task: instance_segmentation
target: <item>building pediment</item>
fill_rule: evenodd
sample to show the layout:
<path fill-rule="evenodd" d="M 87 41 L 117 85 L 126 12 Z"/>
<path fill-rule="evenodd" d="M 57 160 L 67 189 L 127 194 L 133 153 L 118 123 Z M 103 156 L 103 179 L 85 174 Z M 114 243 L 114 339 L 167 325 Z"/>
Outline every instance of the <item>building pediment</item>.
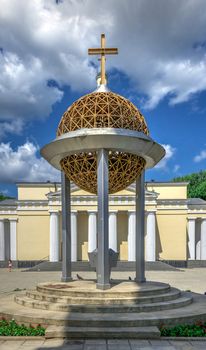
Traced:
<path fill-rule="evenodd" d="M 82 199 L 91 198 L 95 201 L 97 196 L 91 193 L 84 191 L 74 184 L 72 184 L 71 187 L 71 191 L 72 197 L 80 200 Z M 110 194 L 110 198 L 118 198 L 133 197 L 135 193 L 135 184 L 132 184 L 126 189 L 111 195 Z M 57 190 L 59 191 L 49 192 L 47 195 L 48 200 L 51 201 L 61 201 L 61 190 Z M 148 201 L 156 201 L 158 197 L 158 193 L 154 191 L 148 191 L 146 188 L 145 193 L 145 199 Z"/>

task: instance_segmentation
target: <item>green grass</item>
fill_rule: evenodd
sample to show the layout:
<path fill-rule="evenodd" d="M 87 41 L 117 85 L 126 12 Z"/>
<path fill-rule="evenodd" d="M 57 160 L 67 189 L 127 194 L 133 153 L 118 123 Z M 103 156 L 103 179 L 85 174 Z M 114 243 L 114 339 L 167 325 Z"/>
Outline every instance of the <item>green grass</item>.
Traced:
<path fill-rule="evenodd" d="M 206 322 L 204 322 L 198 321 L 197 323 L 190 325 L 186 324 L 178 325 L 171 327 L 162 325 L 160 328 L 160 332 L 162 337 L 206 337 Z"/>
<path fill-rule="evenodd" d="M 45 334 L 45 328 L 44 328 L 40 325 L 39 325 L 36 327 L 31 326 L 31 325 L 28 327 L 22 324 L 23 325 L 18 325 L 15 321 L 15 320 L 8 321 L 4 319 L 0 320 L 0 336 L 44 336 Z"/>

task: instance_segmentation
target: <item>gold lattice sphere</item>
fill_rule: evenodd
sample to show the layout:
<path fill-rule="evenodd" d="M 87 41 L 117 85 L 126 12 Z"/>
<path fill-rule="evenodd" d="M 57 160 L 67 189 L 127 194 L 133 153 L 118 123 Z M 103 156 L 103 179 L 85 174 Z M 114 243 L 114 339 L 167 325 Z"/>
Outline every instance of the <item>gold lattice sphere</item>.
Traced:
<path fill-rule="evenodd" d="M 84 96 L 72 104 L 63 115 L 59 124 L 57 132 L 57 137 L 68 132 L 84 128 L 120 128 L 140 131 L 148 135 L 149 133 L 146 123 L 142 114 L 130 101 L 119 95 L 111 92 L 94 92 Z M 121 152 L 109 151 L 109 193 L 114 193 L 124 189 L 134 182 L 136 178 L 140 175 L 145 165 L 145 160 L 141 157 L 127 153 Z M 95 152 L 71 155 L 61 160 L 61 167 L 69 179 L 82 189 L 92 193 L 97 193 L 97 160 Z"/>

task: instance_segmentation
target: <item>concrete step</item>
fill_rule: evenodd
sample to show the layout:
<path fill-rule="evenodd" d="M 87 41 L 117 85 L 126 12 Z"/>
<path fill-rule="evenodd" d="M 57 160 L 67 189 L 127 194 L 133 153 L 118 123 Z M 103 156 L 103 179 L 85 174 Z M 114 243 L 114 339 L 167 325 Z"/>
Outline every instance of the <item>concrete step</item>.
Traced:
<path fill-rule="evenodd" d="M 187 263 L 187 267 L 190 268 L 195 268 L 206 267 L 206 260 L 188 260 Z"/>
<path fill-rule="evenodd" d="M 94 281 L 81 281 L 73 280 L 75 281 L 64 283 L 57 283 L 51 282 L 43 283 L 39 283 L 36 288 L 38 292 L 49 295 L 61 297 L 62 296 L 72 297 L 91 298 L 102 298 L 102 299 L 115 297 L 116 299 L 118 293 L 118 298 L 122 298 L 146 296 L 151 296 L 164 294 L 170 291 L 170 285 L 166 283 L 154 282 L 147 282 L 139 284 L 133 281 L 117 281 L 111 282 L 111 289 L 105 290 L 104 291 L 97 289 Z"/>
<path fill-rule="evenodd" d="M 41 261 L 43 262 L 36 262 L 35 266 L 30 266 L 29 262 L 23 264 L 23 262 L 19 262 L 18 264 L 20 268 L 27 267 L 29 268 L 23 272 L 32 271 L 62 271 L 62 263 L 61 261 L 57 262 Z M 154 262 L 145 262 L 145 265 L 146 271 L 177 271 L 179 270 L 175 267 L 165 262 L 160 261 L 156 261 Z M 123 261 L 118 261 L 117 266 L 112 268 L 112 271 L 135 271 L 135 262 Z M 95 268 L 91 267 L 88 261 L 75 261 L 77 262 L 72 262 L 72 271 L 95 271 Z M 0 263 L 0 267 L 4 267 L 2 266 L 1 265 L 1 261 Z M 6 268 L 8 266 L 7 262 L 6 264 Z M 26 264 L 27 266 L 24 265 Z"/>
<path fill-rule="evenodd" d="M 135 313 L 156 311 L 173 309 L 183 307 L 191 303 L 193 298 L 187 297 L 180 297 L 174 300 L 169 301 L 165 301 L 157 303 L 144 304 L 134 305 L 111 305 L 113 304 L 107 305 L 76 305 L 61 303 L 53 303 L 31 299 L 25 295 L 16 296 L 15 297 L 15 302 L 21 305 L 31 308 L 47 310 L 66 312 L 81 313 L 128 313 L 132 312 Z"/>
<path fill-rule="evenodd" d="M 179 270 L 175 267 L 165 262 L 160 261 L 156 261 L 152 262 L 146 261 L 145 263 L 145 267 L 146 271 L 177 271 Z M 135 263 L 135 262 L 122 261 L 118 261 L 116 267 L 112 268 L 112 271 L 135 271 L 136 268 Z"/>
<path fill-rule="evenodd" d="M 96 338 L 103 339 L 156 339 L 160 338 L 160 333 L 159 329 L 155 326 L 145 327 L 126 327 L 116 328 L 82 327 L 81 328 L 75 327 L 54 326 L 50 326 L 46 329 L 45 338 L 57 338 L 82 339 L 80 338 L 89 339 L 98 339 Z"/>
<path fill-rule="evenodd" d="M 108 304 L 116 305 L 135 304 L 150 303 L 154 303 L 173 300 L 178 298 L 181 294 L 179 290 L 175 288 L 171 288 L 167 293 L 158 295 L 150 296 L 128 297 L 124 297 L 120 298 L 119 296 L 113 297 L 102 298 L 80 297 L 70 297 L 62 296 L 58 297 L 58 296 L 47 295 L 44 293 L 37 292 L 36 290 L 26 292 L 26 297 L 36 300 L 44 301 L 52 303 L 76 304 L 80 305 L 82 304 L 91 305 L 110 305 Z"/>
<path fill-rule="evenodd" d="M 171 325 L 183 323 L 192 323 L 199 320 L 206 321 L 206 296 L 193 293 L 185 292 L 181 294 L 184 297 L 193 297 L 193 303 L 181 308 L 166 310 L 148 312 L 132 313 L 102 313 L 98 314 L 94 313 L 82 313 L 64 312 L 27 308 L 14 302 L 14 293 L 7 296 L 1 296 L 0 301 L 0 317 L 5 317 L 6 319 L 10 319 L 14 318 L 18 323 L 23 323 L 27 325 L 31 324 L 35 325 L 39 324 L 46 325 L 81 327 L 114 327 L 133 327 L 156 326 L 163 324 Z"/>
<path fill-rule="evenodd" d="M 62 263 L 61 261 L 57 262 L 43 261 L 36 265 L 28 268 L 28 269 L 23 272 L 47 271 L 62 271 Z M 72 262 L 72 271 L 95 271 L 95 268 L 91 267 L 88 261 L 78 261 L 76 262 Z"/>

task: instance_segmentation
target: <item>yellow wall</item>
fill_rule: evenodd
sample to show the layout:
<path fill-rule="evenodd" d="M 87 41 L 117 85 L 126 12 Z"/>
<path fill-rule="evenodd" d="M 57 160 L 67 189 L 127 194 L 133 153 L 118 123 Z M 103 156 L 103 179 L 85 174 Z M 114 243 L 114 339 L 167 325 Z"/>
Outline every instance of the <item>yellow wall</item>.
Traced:
<path fill-rule="evenodd" d="M 114 193 L 114 195 L 123 196 L 124 196 L 127 195 L 125 196 L 130 195 L 134 195 L 135 192 L 127 189 L 123 190 L 122 190 L 116 193 Z"/>
<path fill-rule="evenodd" d="M 86 196 L 84 195 L 89 196 L 87 195 L 93 196 L 94 194 L 87 192 L 86 191 L 81 189 L 78 189 L 74 191 L 73 190 L 72 195 L 77 196 Z"/>
<path fill-rule="evenodd" d="M 3 220 L 8 219 L 17 219 L 18 221 L 18 216 L 14 214 L 13 215 L 5 213 L 6 214 L 0 214 L 0 219 L 5 219 Z"/>
<path fill-rule="evenodd" d="M 60 189 L 60 185 L 54 185 L 53 183 L 49 183 L 44 185 L 38 184 L 18 184 L 18 200 L 45 200 L 47 199 L 46 195 L 50 192 L 53 192 Z M 178 199 L 182 199 L 187 198 L 187 185 L 183 183 L 184 184 L 172 183 L 148 183 L 146 188 L 150 191 L 154 191 L 159 193 L 159 198 L 171 199 L 173 198 Z M 92 195 L 92 194 L 80 189 L 78 189 L 72 193 L 73 196 Z M 117 193 L 117 195 L 121 196 L 128 195 L 134 195 L 133 191 L 124 190 Z"/>
<path fill-rule="evenodd" d="M 50 192 L 55 192 L 53 191 L 59 190 L 60 187 L 58 186 L 55 188 L 54 184 L 50 183 L 52 184 L 45 184 L 45 186 L 41 186 L 37 184 L 28 186 L 19 185 L 18 188 L 18 199 L 21 200 L 47 200 L 47 199 L 46 195 Z"/>
<path fill-rule="evenodd" d="M 77 255 L 77 260 L 84 260 L 88 261 L 88 218 L 88 214 L 85 212 L 80 212 L 78 213 L 77 230 L 77 240 L 78 244 Z"/>
<path fill-rule="evenodd" d="M 187 197 L 187 185 L 179 185 L 175 183 L 169 184 L 160 185 L 153 183 L 155 184 L 151 184 L 151 183 L 147 185 L 147 189 L 150 191 L 154 191 L 158 193 L 159 194 L 158 199 L 186 199 Z"/>
<path fill-rule="evenodd" d="M 39 211 L 37 216 L 35 212 L 29 212 L 29 215 L 19 215 L 18 221 L 17 244 L 17 252 L 18 260 L 39 260 L 44 258 L 49 255 L 49 215 Z"/>
<path fill-rule="evenodd" d="M 187 256 L 187 243 L 186 222 L 187 222 L 185 213 L 180 214 L 168 212 L 163 214 L 157 213 L 157 239 L 156 254 L 157 258 L 168 260 L 186 260 Z"/>
<path fill-rule="evenodd" d="M 119 260 L 127 260 L 128 258 L 128 246 L 127 242 L 128 230 L 128 214 L 125 212 L 119 212 L 117 216 L 117 249 L 119 253 Z"/>
<path fill-rule="evenodd" d="M 6 214 L 0 214 L 4 218 L 18 217 L 17 228 L 17 242 L 18 246 L 17 255 L 19 260 L 36 260 L 41 259 L 49 255 L 49 212 L 47 206 L 44 211 L 17 211 L 18 215 Z M 157 212 L 157 245 L 157 258 L 168 260 L 187 260 L 187 212 L 180 209 L 164 210 L 159 206 Z M 89 206 L 84 203 L 77 203 L 71 208 L 78 210 L 77 228 L 78 240 L 78 249 L 77 256 L 78 260 L 88 260 L 88 215 L 85 210 L 93 210 L 97 208 L 94 202 Z M 117 224 L 119 260 L 128 260 L 128 246 L 127 242 L 128 228 L 128 210 L 134 210 L 134 206 L 127 204 L 121 205 L 118 201 L 110 205 L 110 210 L 119 210 Z M 20 184 L 18 188 L 18 200 L 47 200 L 46 195 L 50 192 L 61 189 L 59 185 L 55 188 L 54 183 L 48 184 Z M 150 183 L 147 184 L 147 190 L 155 192 L 159 194 L 158 199 L 183 199 L 187 198 L 187 185 L 175 183 Z M 92 195 L 82 190 L 72 192 L 72 196 L 77 196 Z M 133 191 L 125 190 L 117 193 L 117 195 L 129 195 L 134 196 Z M 146 210 L 154 209 L 154 202 L 146 206 Z M 61 210 L 60 205 L 55 204 L 54 208 Z M 60 242 L 62 241 L 61 234 L 61 218 L 60 221 Z M 201 213 L 194 216 L 199 217 L 206 216 Z M 59 250 L 62 251 L 61 245 Z"/>

